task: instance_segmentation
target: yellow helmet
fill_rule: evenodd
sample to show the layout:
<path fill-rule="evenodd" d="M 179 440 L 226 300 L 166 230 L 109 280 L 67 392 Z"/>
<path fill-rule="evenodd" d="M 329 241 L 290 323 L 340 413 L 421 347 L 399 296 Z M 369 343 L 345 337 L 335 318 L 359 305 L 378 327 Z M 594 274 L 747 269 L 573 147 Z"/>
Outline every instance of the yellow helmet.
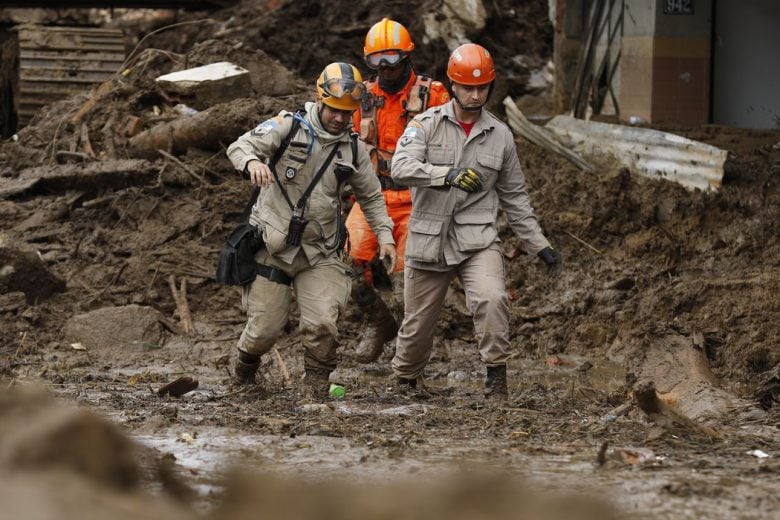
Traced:
<path fill-rule="evenodd" d="M 335 62 L 326 66 L 320 75 L 316 83 L 317 93 L 317 99 L 332 108 L 339 110 L 356 110 L 360 105 L 360 101 L 366 91 L 366 87 L 362 82 L 362 77 L 357 68 L 349 64 L 341 62 Z"/>

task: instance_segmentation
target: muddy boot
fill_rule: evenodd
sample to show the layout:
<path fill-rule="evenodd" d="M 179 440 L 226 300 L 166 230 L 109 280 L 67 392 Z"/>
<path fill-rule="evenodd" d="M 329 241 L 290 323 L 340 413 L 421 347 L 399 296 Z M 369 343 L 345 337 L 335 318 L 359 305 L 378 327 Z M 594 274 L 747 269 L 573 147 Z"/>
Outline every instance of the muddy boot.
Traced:
<path fill-rule="evenodd" d="M 391 396 L 405 399 L 422 400 L 426 400 L 431 398 L 431 394 L 423 388 L 422 384 L 418 385 L 418 379 L 407 379 L 399 377 L 396 377 L 388 389 Z"/>
<path fill-rule="evenodd" d="M 486 399 L 507 399 L 508 395 L 506 369 L 506 365 L 499 365 L 501 366 L 487 367 L 487 376 L 485 382 L 485 387 L 484 394 Z"/>
<path fill-rule="evenodd" d="M 386 304 L 372 288 L 364 285 L 352 295 L 355 303 L 359 305 L 368 319 L 368 326 L 363 330 L 360 341 L 356 348 L 355 355 L 356 360 L 361 363 L 369 363 L 377 360 L 383 352 L 385 343 L 395 338 L 398 331 L 398 324 Z"/>
<path fill-rule="evenodd" d="M 260 364 L 260 356 L 242 351 L 239 351 L 239 354 L 234 366 L 232 384 L 236 386 L 252 385 L 256 384 L 256 373 Z"/>
<path fill-rule="evenodd" d="M 318 399 L 324 399 L 328 397 L 329 393 L 329 379 L 330 371 L 325 369 L 306 367 L 305 370 L 305 375 L 303 383 L 304 387 L 304 396 L 309 398 Z"/>

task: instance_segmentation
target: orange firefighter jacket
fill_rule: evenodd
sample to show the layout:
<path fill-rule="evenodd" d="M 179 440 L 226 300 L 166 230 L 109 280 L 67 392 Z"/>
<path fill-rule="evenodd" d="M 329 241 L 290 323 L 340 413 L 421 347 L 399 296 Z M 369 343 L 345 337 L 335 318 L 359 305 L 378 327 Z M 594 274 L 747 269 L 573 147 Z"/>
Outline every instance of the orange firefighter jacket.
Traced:
<path fill-rule="evenodd" d="M 413 70 L 405 87 L 395 94 L 387 93 L 381 89 L 378 81 L 374 80 L 365 82 L 368 94 L 361 107 L 353 113 L 353 129 L 360 134 L 360 138 L 367 144 L 378 174 L 389 176 L 389 166 L 398 140 L 403 133 L 408 122 L 416 115 L 426 109 L 446 103 L 450 97 L 444 85 L 425 76 L 418 76 Z M 379 159 L 386 161 L 386 163 L 377 161 Z M 420 98 L 425 95 L 426 99 Z"/>

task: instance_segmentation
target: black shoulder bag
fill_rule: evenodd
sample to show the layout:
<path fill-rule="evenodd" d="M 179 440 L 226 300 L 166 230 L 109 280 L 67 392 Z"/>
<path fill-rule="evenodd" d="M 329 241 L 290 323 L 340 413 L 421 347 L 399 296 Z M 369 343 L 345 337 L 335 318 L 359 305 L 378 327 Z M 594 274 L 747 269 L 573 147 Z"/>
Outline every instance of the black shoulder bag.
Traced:
<path fill-rule="evenodd" d="M 253 256 L 263 247 L 263 238 L 256 227 L 247 222 L 243 222 L 229 234 L 220 253 L 215 276 L 217 282 L 226 285 L 245 285 L 251 283 L 257 277 L 257 265 Z M 285 137 L 271 159 L 269 166 L 274 174 L 276 165 L 300 126 L 300 120 L 294 116 L 290 131 Z M 254 189 L 242 216 L 242 220 L 247 220 L 252 208 L 260 193 L 260 186 L 254 188 Z"/>

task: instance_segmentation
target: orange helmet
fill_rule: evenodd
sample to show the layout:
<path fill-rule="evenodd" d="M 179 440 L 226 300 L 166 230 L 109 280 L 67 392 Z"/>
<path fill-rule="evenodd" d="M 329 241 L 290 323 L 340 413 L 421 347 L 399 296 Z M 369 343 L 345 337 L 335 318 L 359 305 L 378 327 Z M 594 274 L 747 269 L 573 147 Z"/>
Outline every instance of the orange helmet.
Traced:
<path fill-rule="evenodd" d="M 320 75 L 316 83 L 317 99 L 332 108 L 339 110 L 346 110 L 353 111 L 359 107 L 361 98 L 366 93 L 366 88 L 362 81 L 362 77 L 357 68 L 349 64 L 341 62 L 335 62 L 326 66 Z"/>
<path fill-rule="evenodd" d="M 404 53 L 409 53 L 415 48 L 407 29 L 401 24 L 388 18 L 384 18 L 369 29 L 365 39 L 364 56 L 379 52 L 391 50 L 400 51 Z"/>
<path fill-rule="evenodd" d="M 473 86 L 478 85 L 484 85 L 493 82 L 496 76 L 493 60 L 489 52 L 483 47 L 477 44 L 472 43 L 468 43 L 460 46 L 453 51 L 449 59 L 447 69 L 447 75 L 452 82 L 460 84 Z"/>

